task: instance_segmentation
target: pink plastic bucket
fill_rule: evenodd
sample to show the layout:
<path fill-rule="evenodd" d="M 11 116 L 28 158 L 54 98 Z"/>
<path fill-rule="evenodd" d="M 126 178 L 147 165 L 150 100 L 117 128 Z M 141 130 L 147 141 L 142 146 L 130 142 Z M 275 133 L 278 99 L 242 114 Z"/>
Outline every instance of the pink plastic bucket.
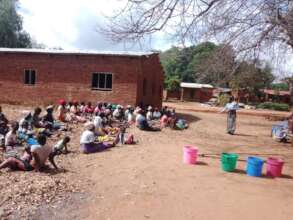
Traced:
<path fill-rule="evenodd" d="M 187 164 L 196 164 L 197 158 L 198 148 L 191 146 L 184 146 L 183 151 L 183 162 Z"/>
<path fill-rule="evenodd" d="M 282 170 L 284 163 L 285 162 L 281 159 L 275 158 L 270 157 L 269 159 L 268 157 L 267 164 L 267 175 L 273 177 L 280 177 L 282 174 Z"/>

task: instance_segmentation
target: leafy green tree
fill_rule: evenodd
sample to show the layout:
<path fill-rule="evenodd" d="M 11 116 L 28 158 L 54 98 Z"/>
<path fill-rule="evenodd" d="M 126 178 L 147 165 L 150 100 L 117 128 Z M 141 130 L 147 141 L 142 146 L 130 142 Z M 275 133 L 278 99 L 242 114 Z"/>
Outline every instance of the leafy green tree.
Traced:
<path fill-rule="evenodd" d="M 170 91 L 175 91 L 180 89 L 180 83 L 181 81 L 178 76 L 167 76 L 164 83 L 165 84 L 165 88 Z"/>
<path fill-rule="evenodd" d="M 274 90 L 288 91 L 289 89 L 289 87 L 287 83 L 273 83 L 270 88 Z"/>
<path fill-rule="evenodd" d="M 173 47 L 170 49 L 160 54 L 160 59 L 166 75 L 166 80 L 170 79 L 167 77 L 174 77 L 182 81 L 187 82 L 196 82 L 197 80 L 196 68 L 200 62 L 210 55 L 218 47 L 213 43 L 209 42 L 205 42 L 198 45 L 184 48 Z"/>
<path fill-rule="evenodd" d="M 17 13 L 17 1 L 15 0 L 0 0 L 0 47 L 17 48 L 27 48 L 31 47 L 31 39 L 28 33 L 24 32 L 22 26 L 22 19 Z"/>

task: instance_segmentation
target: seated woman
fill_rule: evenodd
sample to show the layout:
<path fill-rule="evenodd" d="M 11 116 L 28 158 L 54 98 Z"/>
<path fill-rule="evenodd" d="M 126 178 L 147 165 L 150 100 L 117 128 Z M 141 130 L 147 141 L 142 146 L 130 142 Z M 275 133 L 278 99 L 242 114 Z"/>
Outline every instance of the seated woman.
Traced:
<path fill-rule="evenodd" d="M 170 120 L 169 119 L 170 114 L 171 113 L 167 112 L 165 113 L 164 113 L 160 120 L 161 129 L 162 128 L 167 127 L 169 124 Z"/>
<path fill-rule="evenodd" d="M 19 127 L 18 131 L 17 132 L 17 138 L 21 141 L 26 141 L 31 137 L 32 137 L 34 133 L 33 131 L 29 129 L 29 123 L 26 121 L 24 121 Z"/>
<path fill-rule="evenodd" d="M 155 108 L 153 114 L 154 121 L 155 120 L 159 120 L 161 117 L 161 112 L 157 109 L 159 108 Z"/>
<path fill-rule="evenodd" d="M 79 106 L 78 105 L 78 110 L 80 114 L 80 115 L 84 116 L 85 114 L 85 102 L 81 102 Z"/>
<path fill-rule="evenodd" d="M 53 114 L 54 106 L 50 105 L 51 106 L 47 106 L 46 110 L 47 112 L 45 116 L 44 116 L 42 121 L 43 121 L 44 126 L 50 129 L 51 130 L 56 130 L 60 129 L 61 125 L 55 121 Z"/>
<path fill-rule="evenodd" d="M 94 110 L 95 115 L 96 114 L 102 112 L 103 110 L 103 103 L 99 102 L 98 101 L 96 108 Z"/>
<path fill-rule="evenodd" d="M 146 115 L 146 119 L 149 121 L 153 120 L 153 110 L 152 106 L 149 106 L 148 109 L 148 111 Z"/>
<path fill-rule="evenodd" d="M 149 131 L 159 131 L 162 129 L 158 128 L 157 128 L 150 126 L 145 116 L 144 117 L 144 113 L 141 109 L 140 111 L 138 111 L 136 118 L 136 125 L 140 130 Z"/>
<path fill-rule="evenodd" d="M 130 108 L 128 112 L 127 119 L 127 121 L 129 124 L 133 124 L 135 121 L 134 113 L 134 109 L 132 108 Z"/>
<path fill-rule="evenodd" d="M 89 115 L 93 114 L 94 110 L 93 106 L 92 108 L 92 103 L 90 102 L 88 102 L 84 109 L 84 112 L 88 115 Z"/>
<path fill-rule="evenodd" d="M 96 133 L 104 133 L 104 124 L 105 122 L 104 117 L 105 119 L 105 115 L 102 111 L 101 113 L 96 113 L 96 116 L 95 116 L 93 121 L 95 128 Z"/>
<path fill-rule="evenodd" d="M 116 120 L 122 120 L 124 115 L 123 111 L 123 107 L 121 105 L 117 105 L 117 106 L 113 113 L 113 118 Z"/>
<path fill-rule="evenodd" d="M 32 155 L 29 147 L 26 147 L 23 154 L 20 158 L 16 157 L 10 157 L 8 158 L 0 164 L 0 169 L 7 168 L 9 168 L 13 170 L 28 171 L 32 171 L 33 169 L 33 168 L 30 163 L 31 163 L 32 159 Z"/>
<path fill-rule="evenodd" d="M 12 149 L 18 145 L 19 145 L 19 142 L 17 138 L 17 133 L 19 126 L 18 122 L 13 122 L 12 124 L 11 122 L 11 127 L 10 131 L 6 134 L 5 139 L 5 149 L 8 150 Z"/>
<path fill-rule="evenodd" d="M 96 143 L 96 137 L 94 132 L 95 130 L 95 125 L 92 123 L 87 123 L 85 126 L 86 130 L 82 133 L 80 141 L 81 149 L 82 152 L 86 154 L 91 153 L 102 151 L 108 148 L 113 147 L 114 147 L 117 142 L 117 140 L 113 143 L 106 143 L 104 142 Z"/>
<path fill-rule="evenodd" d="M 42 111 L 42 109 L 38 107 L 34 109 L 34 112 L 32 116 L 32 124 L 33 128 L 37 129 L 42 128 L 46 127 L 45 126 L 42 122 L 40 116 L 40 115 Z"/>
<path fill-rule="evenodd" d="M 59 105 L 57 109 L 57 119 L 62 122 L 67 122 L 66 117 L 67 111 L 66 107 L 66 103 L 65 100 L 61 99 L 60 101 L 59 99 Z"/>
<path fill-rule="evenodd" d="M 83 116 L 82 118 L 80 111 L 79 113 L 78 103 L 79 102 L 75 101 L 72 104 L 71 108 L 70 106 L 70 121 L 76 122 L 80 122 L 82 123 L 86 122 L 86 120 Z"/>
<path fill-rule="evenodd" d="M 21 127 L 24 125 L 22 124 L 26 124 L 28 125 L 28 129 L 32 129 L 33 125 L 32 127 L 32 123 L 33 119 L 32 121 L 32 116 L 31 112 L 29 112 L 25 114 L 24 118 L 22 118 L 19 122 L 19 126 Z"/>

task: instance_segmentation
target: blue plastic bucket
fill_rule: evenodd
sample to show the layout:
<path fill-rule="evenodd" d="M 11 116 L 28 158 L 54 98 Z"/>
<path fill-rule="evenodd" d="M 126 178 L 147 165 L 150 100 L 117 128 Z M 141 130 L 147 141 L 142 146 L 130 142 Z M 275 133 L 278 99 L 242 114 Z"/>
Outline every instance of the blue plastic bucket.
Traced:
<path fill-rule="evenodd" d="M 264 161 L 260 158 L 254 157 L 248 157 L 247 162 L 247 167 L 246 171 L 248 176 L 261 177 L 262 175 L 262 169 Z"/>

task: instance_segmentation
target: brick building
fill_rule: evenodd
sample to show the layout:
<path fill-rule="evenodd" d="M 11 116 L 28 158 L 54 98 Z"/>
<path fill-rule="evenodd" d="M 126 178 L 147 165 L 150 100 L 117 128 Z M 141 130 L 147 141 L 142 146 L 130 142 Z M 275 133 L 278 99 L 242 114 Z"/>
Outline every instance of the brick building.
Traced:
<path fill-rule="evenodd" d="M 0 51 L 0 103 L 23 104 L 45 104 L 54 103 L 61 98 L 68 100 L 89 101 L 93 102 L 102 101 L 116 103 L 136 105 L 141 104 L 149 104 L 160 107 L 162 104 L 163 82 L 164 78 L 163 70 L 159 60 L 158 54 L 154 53 L 108 52 L 81 52 L 57 51 L 26 49 L 11 49 L 2 48 Z"/>
<path fill-rule="evenodd" d="M 180 85 L 181 89 L 180 100 L 183 101 L 187 101 L 204 102 L 208 102 L 213 96 L 213 92 L 214 88 L 212 85 L 206 84 L 192 83 L 188 83 L 182 82 Z"/>

